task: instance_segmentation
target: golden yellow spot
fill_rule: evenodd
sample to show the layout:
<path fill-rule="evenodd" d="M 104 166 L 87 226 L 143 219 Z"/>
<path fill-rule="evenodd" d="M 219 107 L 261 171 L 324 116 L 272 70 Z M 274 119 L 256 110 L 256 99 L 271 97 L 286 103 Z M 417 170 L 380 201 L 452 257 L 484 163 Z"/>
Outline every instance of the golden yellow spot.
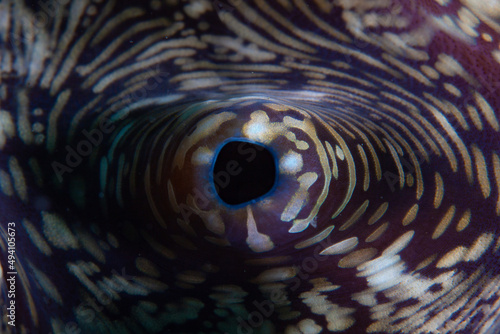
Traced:
<path fill-rule="evenodd" d="M 298 274 L 296 268 L 292 267 L 282 267 L 276 268 L 266 270 L 259 274 L 256 278 L 252 280 L 253 283 L 258 284 L 269 283 L 283 281 L 294 277 Z"/>
<path fill-rule="evenodd" d="M 484 156 L 479 148 L 475 144 L 471 146 L 474 158 L 475 165 L 480 187 L 484 198 L 488 198 L 490 194 L 491 188 L 487 170 L 486 163 Z"/>
<path fill-rule="evenodd" d="M 300 211 L 308 201 L 309 197 L 308 189 L 315 183 L 318 177 L 316 173 L 312 172 L 308 172 L 301 175 L 297 180 L 300 183 L 299 188 L 294 194 L 286 206 L 284 210 L 281 215 L 281 220 L 287 222 L 288 222 L 295 218 L 300 212 Z"/>
<path fill-rule="evenodd" d="M 439 79 L 440 75 L 436 70 L 431 67 L 427 65 L 422 65 L 420 68 L 423 73 L 430 78 L 434 80 L 435 80 Z"/>
<path fill-rule="evenodd" d="M 476 128 L 481 131 L 482 129 L 483 131 L 483 125 L 478 113 L 477 109 L 473 106 L 469 105 L 467 105 L 467 109 L 469 116 L 473 123 Z"/>
<path fill-rule="evenodd" d="M 500 131 L 500 126 L 496 115 L 495 112 L 489 103 L 480 93 L 476 91 L 474 95 L 476 100 L 477 105 L 478 105 L 480 110 L 483 114 L 487 121 L 490 125 L 496 132 Z"/>
<path fill-rule="evenodd" d="M 456 230 L 459 232 L 463 231 L 469 224 L 471 220 L 471 210 L 469 209 L 467 209 L 462 216 L 459 221 L 457 225 Z"/>
<path fill-rule="evenodd" d="M 387 229 L 390 223 L 386 222 L 381 225 L 364 240 L 368 243 L 373 242 L 383 235 L 383 234 Z"/>
<path fill-rule="evenodd" d="M 287 133 L 286 131 L 285 137 L 290 141 L 294 143 L 295 143 L 297 149 L 300 150 L 306 150 L 309 148 L 309 144 L 305 141 L 299 140 L 297 140 L 295 133 L 288 131 Z"/>
<path fill-rule="evenodd" d="M 248 236 L 246 241 L 249 246 L 253 251 L 258 253 L 268 251 L 274 248 L 274 244 L 269 236 L 258 232 L 255 220 L 250 205 L 247 208 L 247 226 Z"/>
<path fill-rule="evenodd" d="M 482 35 L 481 35 L 484 41 L 488 42 L 492 42 L 493 40 L 492 36 L 490 34 L 486 33 L 482 33 Z"/>
<path fill-rule="evenodd" d="M 408 187 L 412 187 L 413 186 L 415 181 L 413 175 L 411 174 L 406 174 L 406 182 L 408 186 Z"/>
<path fill-rule="evenodd" d="M 464 32 L 468 35 L 472 37 L 477 37 L 479 34 L 476 28 L 479 23 L 479 20 L 471 11 L 464 7 L 461 7 L 458 12 L 458 16 L 460 20 L 457 23 L 458 25 L 462 30 Z"/>
<path fill-rule="evenodd" d="M 338 266 L 341 268 L 351 268 L 356 267 L 361 264 L 373 258 L 377 253 L 377 248 L 365 248 L 353 252 L 344 257 L 339 261 Z"/>
<path fill-rule="evenodd" d="M 452 220 L 455 214 L 456 209 L 454 205 L 451 205 L 447 212 L 446 213 L 438 224 L 432 236 L 432 239 L 436 239 L 440 237 L 446 230 L 451 223 Z"/>
<path fill-rule="evenodd" d="M 388 202 L 384 202 L 384 204 L 383 202 L 371 217 L 370 217 L 368 221 L 368 225 L 372 225 L 374 224 L 384 215 L 388 208 L 389 204 Z"/>
<path fill-rule="evenodd" d="M 366 154 L 362 146 L 358 144 L 357 146 L 360 157 L 361 157 L 364 168 L 364 173 L 363 190 L 366 191 L 368 190 L 370 181 L 370 171 Z"/>
<path fill-rule="evenodd" d="M 457 75 L 463 78 L 468 81 L 471 81 L 471 77 L 465 70 L 461 64 L 453 57 L 449 55 L 443 53 L 438 55 L 438 60 L 435 65 L 435 68 L 444 75 L 453 77 L 453 76 Z"/>
<path fill-rule="evenodd" d="M 468 262 L 473 261 L 477 261 L 486 251 L 491 245 L 495 237 L 494 233 L 484 233 L 478 237 L 473 244 L 469 249 L 464 255 L 464 259 L 463 260 Z"/>
<path fill-rule="evenodd" d="M 467 253 L 467 248 L 463 246 L 457 246 L 452 250 L 447 253 L 442 257 L 441 258 L 436 265 L 437 268 L 447 268 L 451 267 L 455 265 L 463 260 L 463 256 Z"/>
<path fill-rule="evenodd" d="M 443 85 L 444 87 L 448 92 L 456 97 L 461 97 L 462 93 L 461 92 L 456 86 L 449 83 L 444 83 Z"/>
<path fill-rule="evenodd" d="M 369 203 L 369 200 L 365 200 L 363 203 L 352 215 L 340 228 L 341 229 L 338 230 L 343 231 L 347 229 L 356 223 L 366 211 L 368 207 Z"/>
<path fill-rule="evenodd" d="M 388 247 L 383 251 L 383 255 L 387 256 L 388 255 L 393 255 L 398 253 L 406 247 L 410 242 L 415 234 L 414 230 L 410 230 L 405 233 L 399 237 Z"/>
<path fill-rule="evenodd" d="M 320 255 L 333 255 L 342 254 L 350 252 L 355 249 L 358 244 L 358 238 L 356 237 L 351 237 L 351 238 L 344 240 L 333 245 L 328 247 L 321 252 L 320 251 Z"/>
<path fill-rule="evenodd" d="M 414 271 L 416 271 L 420 270 L 426 267 L 432 263 L 437 257 L 437 254 L 433 254 L 418 264 Z"/>
<path fill-rule="evenodd" d="M 184 165 L 186 159 L 186 155 L 189 149 L 194 145 L 207 136 L 207 133 L 215 133 L 219 128 L 222 124 L 226 122 L 236 118 L 237 114 L 230 112 L 221 112 L 221 113 L 208 116 L 198 123 L 194 132 L 187 136 L 185 138 L 180 144 L 178 148 L 173 162 L 173 166 L 182 169 Z"/>
<path fill-rule="evenodd" d="M 405 182 L 405 174 L 397 151 L 391 143 L 391 142 L 387 140 L 384 138 L 383 140 L 389 149 L 397 168 L 399 177 L 399 181 L 400 189 L 403 189 Z"/>
<path fill-rule="evenodd" d="M 435 209 L 439 208 L 441 204 L 444 194 L 444 186 L 443 181 L 441 176 L 437 171 L 435 174 L 435 188 L 434 207 Z"/>
<path fill-rule="evenodd" d="M 418 204 L 414 204 L 408 211 L 402 221 L 402 223 L 405 227 L 406 226 L 413 222 L 415 219 L 417 215 L 419 209 L 419 205 Z"/>
<path fill-rule="evenodd" d="M 295 246 L 296 249 L 300 249 L 308 247 L 319 242 L 323 240 L 330 235 L 331 231 L 335 228 L 334 227 L 333 225 L 324 230 L 318 234 L 308 239 L 298 243 Z"/>
<path fill-rule="evenodd" d="M 335 179 L 338 179 L 339 173 L 338 167 L 337 164 L 337 159 L 335 154 L 331 145 L 327 140 L 325 143 L 327 150 L 327 151 L 332 163 L 332 174 Z"/>

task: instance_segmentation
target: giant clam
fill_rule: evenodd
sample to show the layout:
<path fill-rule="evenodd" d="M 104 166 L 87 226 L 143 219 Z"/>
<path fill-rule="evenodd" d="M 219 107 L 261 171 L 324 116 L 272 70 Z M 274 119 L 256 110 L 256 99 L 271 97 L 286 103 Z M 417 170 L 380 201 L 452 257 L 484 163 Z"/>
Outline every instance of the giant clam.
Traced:
<path fill-rule="evenodd" d="M 164 1 L 40 0 L 36 1 L 1 0 L 0 7 L 0 241 L 2 274 L 2 333 L 17 333 L 498 333 L 500 306 L 500 143 L 499 139 L 500 3 L 493 1 L 457 0 L 415 1 L 386 0 Z"/>

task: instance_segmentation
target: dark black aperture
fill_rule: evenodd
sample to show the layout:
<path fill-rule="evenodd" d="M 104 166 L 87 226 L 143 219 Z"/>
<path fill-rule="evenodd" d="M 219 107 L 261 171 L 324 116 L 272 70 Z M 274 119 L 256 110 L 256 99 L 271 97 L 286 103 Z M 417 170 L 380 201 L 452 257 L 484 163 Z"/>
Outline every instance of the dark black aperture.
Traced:
<path fill-rule="evenodd" d="M 224 145 L 216 158 L 212 175 L 216 190 L 221 200 L 230 205 L 238 205 L 258 198 L 269 192 L 273 187 L 276 181 L 276 166 L 273 156 L 270 151 L 263 146 L 243 141 L 231 141 Z"/>

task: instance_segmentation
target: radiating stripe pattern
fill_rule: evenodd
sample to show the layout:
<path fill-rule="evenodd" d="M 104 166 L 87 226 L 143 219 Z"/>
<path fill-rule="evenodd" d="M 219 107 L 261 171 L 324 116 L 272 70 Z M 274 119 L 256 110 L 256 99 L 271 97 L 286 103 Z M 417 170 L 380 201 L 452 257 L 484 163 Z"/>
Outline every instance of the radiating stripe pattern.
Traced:
<path fill-rule="evenodd" d="M 500 137 L 498 83 L 500 76 L 500 4 L 471 0 L 381 1 L 265 0 L 37 1 L 0 0 L 0 165 L 1 333 L 24 333 L 495 333 L 500 330 Z M 10 222 L 16 225 L 15 328 L 9 324 L 8 242 Z"/>

